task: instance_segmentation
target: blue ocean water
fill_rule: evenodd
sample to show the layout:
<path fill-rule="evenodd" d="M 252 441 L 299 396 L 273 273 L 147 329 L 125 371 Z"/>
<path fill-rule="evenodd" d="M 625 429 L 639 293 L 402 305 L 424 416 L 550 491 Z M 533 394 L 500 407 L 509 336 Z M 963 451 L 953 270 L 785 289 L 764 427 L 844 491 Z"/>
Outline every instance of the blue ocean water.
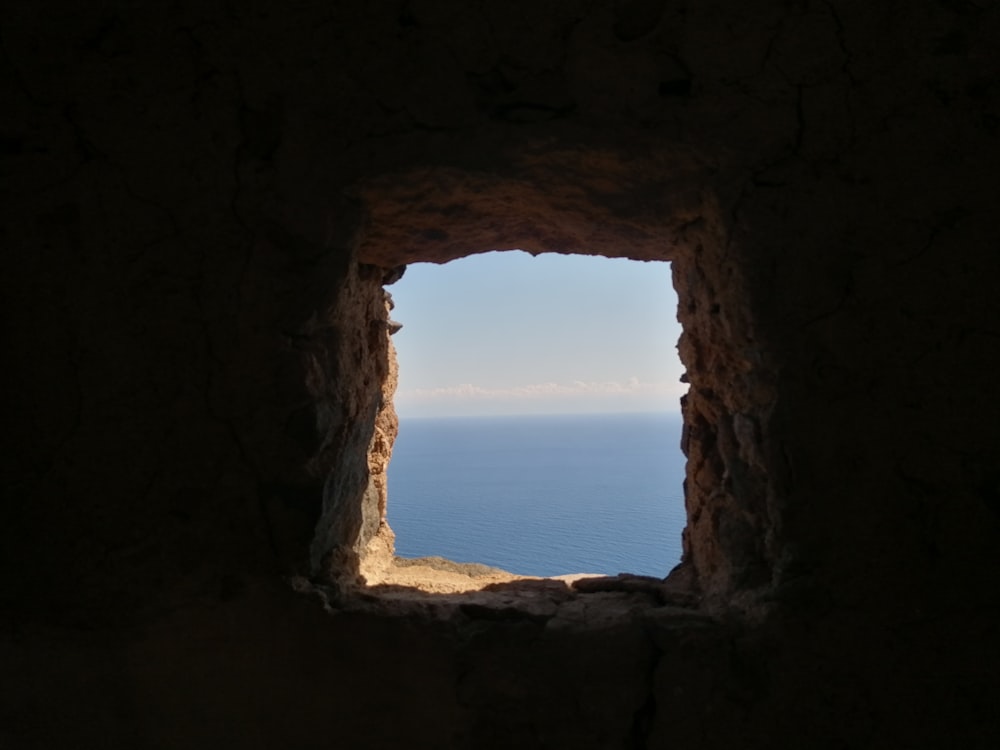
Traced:
<path fill-rule="evenodd" d="M 477 418 L 403 419 L 388 471 L 388 520 L 396 535 L 397 554 L 404 557 L 438 555 L 460 562 L 480 562 L 520 574 L 549 576 L 580 572 L 610 574 L 625 572 L 663 577 L 681 558 L 681 532 L 686 522 L 682 489 L 685 461 L 679 447 L 682 418 L 673 414 L 514 416 Z"/>

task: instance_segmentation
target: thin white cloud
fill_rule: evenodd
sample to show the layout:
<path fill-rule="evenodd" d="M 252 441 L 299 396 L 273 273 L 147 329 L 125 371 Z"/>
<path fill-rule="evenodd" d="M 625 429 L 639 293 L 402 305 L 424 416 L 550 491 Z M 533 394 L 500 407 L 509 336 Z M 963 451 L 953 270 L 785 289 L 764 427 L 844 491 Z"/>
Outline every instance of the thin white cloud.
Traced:
<path fill-rule="evenodd" d="M 512 400 L 591 396 L 639 396 L 678 395 L 686 391 L 686 386 L 670 382 L 642 382 L 633 376 L 623 383 L 618 381 L 583 381 L 579 380 L 562 383 L 550 382 L 502 388 L 489 388 L 467 383 L 430 389 L 412 389 L 398 392 L 395 399 L 408 401 L 475 400 Z"/>

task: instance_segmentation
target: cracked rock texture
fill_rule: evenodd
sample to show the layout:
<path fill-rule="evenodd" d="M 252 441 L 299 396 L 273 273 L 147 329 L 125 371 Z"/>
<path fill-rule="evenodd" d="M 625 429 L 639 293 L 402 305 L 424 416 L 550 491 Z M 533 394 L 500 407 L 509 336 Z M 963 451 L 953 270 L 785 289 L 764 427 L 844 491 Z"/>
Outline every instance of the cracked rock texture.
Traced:
<path fill-rule="evenodd" d="M 1000 567 L 1000 409 L 996 395 L 1000 82 L 1000 11 L 993 0 L 918 0 L 895 4 L 837 0 L 656 0 L 99 3 L 9 2 L 0 9 L 0 211 L 4 442 L 0 457 L 0 747 L 572 747 L 577 748 L 998 747 Z M 385 519 L 384 471 L 395 430 L 390 326 L 383 289 L 405 264 L 506 248 L 671 260 L 684 334 L 678 345 L 691 390 L 684 400 L 687 511 L 683 564 L 664 582 L 604 582 L 561 591 L 503 585 L 472 599 L 381 598 L 357 584 L 380 573 L 393 544 Z"/>

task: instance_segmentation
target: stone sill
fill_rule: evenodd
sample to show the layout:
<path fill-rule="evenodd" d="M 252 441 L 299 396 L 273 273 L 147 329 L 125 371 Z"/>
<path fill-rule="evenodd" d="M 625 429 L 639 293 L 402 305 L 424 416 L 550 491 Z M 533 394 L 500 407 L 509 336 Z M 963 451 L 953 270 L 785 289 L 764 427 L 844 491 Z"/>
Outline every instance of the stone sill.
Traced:
<path fill-rule="evenodd" d="M 655 621 L 658 626 L 677 627 L 705 627 L 717 621 L 698 609 L 698 598 L 671 580 L 626 574 L 614 576 L 577 574 L 548 578 L 523 577 L 477 564 L 460 564 L 438 558 L 425 558 L 418 561 L 405 561 L 373 585 L 341 587 L 310 582 L 300 577 L 291 582 L 297 592 L 318 596 L 330 614 L 358 613 L 436 621 L 516 623 L 535 624 L 549 630 L 603 630 L 641 621 Z"/>

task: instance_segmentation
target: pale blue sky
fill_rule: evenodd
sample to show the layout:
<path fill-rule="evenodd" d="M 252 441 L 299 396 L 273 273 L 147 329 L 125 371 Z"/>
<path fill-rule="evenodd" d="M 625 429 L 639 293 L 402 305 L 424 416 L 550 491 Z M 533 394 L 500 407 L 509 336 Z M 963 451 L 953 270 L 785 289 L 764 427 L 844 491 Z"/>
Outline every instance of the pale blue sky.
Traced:
<path fill-rule="evenodd" d="M 677 358 L 676 343 L 680 334 L 669 264 L 585 256 L 546 254 L 534 257 L 518 250 L 469 256 L 443 265 L 421 263 L 409 266 L 403 278 L 388 288 L 396 304 L 391 316 L 405 326 L 393 337 L 401 370 L 395 405 L 401 417 L 663 411 L 679 411 L 679 397 L 687 388 L 678 381 L 683 370 Z"/>

